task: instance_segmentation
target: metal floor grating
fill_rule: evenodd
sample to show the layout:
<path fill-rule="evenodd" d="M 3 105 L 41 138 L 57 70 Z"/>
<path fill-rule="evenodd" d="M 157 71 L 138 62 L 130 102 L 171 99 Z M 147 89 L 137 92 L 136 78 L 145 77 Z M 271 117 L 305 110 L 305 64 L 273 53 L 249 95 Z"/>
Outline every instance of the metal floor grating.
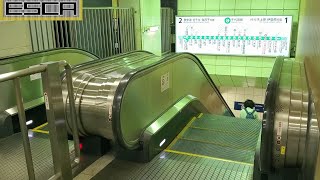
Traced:
<path fill-rule="evenodd" d="M 8 137 L 0 140 L 0 179 L 13 180 L 23 180 L 28 179 L 27 169 L 26 166 L 21 133 L 18 133 Z M 36 177 L 36 179 L 42 180 L 43 179 L 47 179 L 53 175 L 53 167 L 51 151 L 50 143 L 49 138 L 47 134 L 36 133 L 29 131 L 30 142 Z M 73 151 L 73 143 L 69 140 L 69 147 L 70 151 Z"/>
<path fill-rule="evenodd" d="M 209 115 L 205 114 L 200 118 L 196 119 L 192 124 L 191 127 L 195 127 L 213 130 L 218 131 L 222 131 L 227 132 L 231 134 L 246 135 L 257 135 L 258 137 L 261 127 L 261 121 L 253 119 L 241 119 L 232 117 L 213 115 Z"/>
<path fill-rule="evenodd" d="M 95 180 L 111 179 L 116 180 L 125 180 L 129 179 L 134 180 L 161 179 L 184 180 L 191 179 L 226 180 L 230 179 L 239 180 L 253 179 L 253 165 L 255 150 L 260 132 L 261 122 L 254 120 L 250 121 L 228 117 L 202 115 L 202 117 L 192 119 L 176 138 L 168 148 L 157 156 L 149 163 L 137 163 L 116 159 L 92 179 Z"/>
<path fill-rule="evenodd" d="M 183 152 L 190 153 L 195 155 L 199 155 L 211 157 L 214 157 L 228 160 L 253 164 L 255 151 L 237 149 L 228 147 L 211 144 L 194 141 L 180 139 L 169 149 L 172 150 L 177 151 L 183 153 Z"/>
<path fill-rule="evenodd" d="M 191 140 L 210 144 L 218 145 L 245 150 L 255 150 L 257 143 L 257 141 L 258 135 L 253 135 L 249 136 L 249 135 L 234 134 L 226 132 L 210 130 L 206 130 L 194 128 L 188 128 L 188 130 L 182 135 L 181 139 Z"/>
<path fill-rule="evenodd" d="M 225 161 L 217 159 L 200 157 L 179 154 L 166 152 L 162 152 L 149 163 L 137 163 L 119 160 L 117 159 L 112 162 L 92 179 L 93 180 L 113 179 L 114 180 L 155 180 L 153 179 L 162 180 L 166 180 L 170 179 L 175 180 L 199 179 L 204 180 L 206 179 L 211 180 L 227 180 L 229 179 L 246 180 L 252 179 L 253 170 L 253 166 L 247 164 Z"/>
<path fill-rule="evenodd" d="M 168 148 L 170 150 L 189 153 L 196 155 L 213 157 L 252 164 L 254 160 L 254 156 L 261 128 L 261 122 L 257 120 L 238 119 L 231 117 L 212 115 L 203 115 L 199 118 L 193 119 L 176 138 Z"/>

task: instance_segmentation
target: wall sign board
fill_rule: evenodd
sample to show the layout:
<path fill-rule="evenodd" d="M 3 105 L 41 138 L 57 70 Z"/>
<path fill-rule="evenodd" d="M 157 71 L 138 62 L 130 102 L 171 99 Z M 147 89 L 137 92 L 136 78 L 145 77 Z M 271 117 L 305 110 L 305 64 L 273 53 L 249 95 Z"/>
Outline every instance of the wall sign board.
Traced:
<path fill-rule="evenodd" d="M 292 16 L 224 16 L 189 16 L 191 17 L 176 16 L 176 52 L 188 52 L 196 54 L 228 55 L 247 56 L 264 56 L 271 57 L 282 56 L 289 57 L 290 51 L 290 46 L 292 23 Z"/>

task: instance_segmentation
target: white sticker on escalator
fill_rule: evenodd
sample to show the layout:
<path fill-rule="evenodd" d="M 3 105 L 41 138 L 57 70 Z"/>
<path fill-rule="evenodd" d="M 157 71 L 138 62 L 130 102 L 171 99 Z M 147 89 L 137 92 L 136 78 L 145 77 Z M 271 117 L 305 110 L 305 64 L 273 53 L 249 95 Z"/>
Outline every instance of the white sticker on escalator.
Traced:
<path fill-rule="evenodd" d="M 165 74 L 161 76 L 161 92 L 163 92 L 168 89 L 170 88 L 170 84 L 169 77 L 170 79 L 169 74 L 169 72 L 165 73 Z"/>
<path fill-rule="evenodd" d="M 30 77 L 30 81 L 35 81 L 33 80 L 41 79 L 41 73 L 37 73 L 35 74 L 31 74 Z M 35 65 L 33 66 L 29 66 L 29 68 L 34 67 L 39 65 Z"/>
<path fill-rule="evenodd" d="M 48 96 L 46 92 L 44 92 L 44 98 L 46 110 L 49 110 L 50 109 L 49 104 Z"/>
<path fill-rule="evenodd" d="M 108 112 L 108 121 L 111 122 L 112 120 L 112 107 L 110 105 Z"/>
<path fill-rule="evenodd" d="M 281 138 L 282 132 L 282 122 L 278 122 L 277 135 L 278 136 L 280 136 Z"/>

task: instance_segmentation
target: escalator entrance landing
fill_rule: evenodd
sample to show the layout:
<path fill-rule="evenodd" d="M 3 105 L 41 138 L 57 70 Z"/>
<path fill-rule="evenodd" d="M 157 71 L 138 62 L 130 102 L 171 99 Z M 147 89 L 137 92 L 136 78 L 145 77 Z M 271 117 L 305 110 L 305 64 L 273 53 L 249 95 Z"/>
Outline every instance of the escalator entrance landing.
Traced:
<path fill-rule="evenodd" d="M 95 179 L 185 179 L 252 179 L 253 173 L 253 169 L 254 157 L 261 129 L 261 121 L 250 119 L 240 119 L 232 117 L 214 115 L 210 114 L 201 114 L 197 117 L 193 117 L 179 134 L 164 151 L 159 154 L 150 163 L 137 163 L 116 159 L 112 162 L 92 179 Z"/>

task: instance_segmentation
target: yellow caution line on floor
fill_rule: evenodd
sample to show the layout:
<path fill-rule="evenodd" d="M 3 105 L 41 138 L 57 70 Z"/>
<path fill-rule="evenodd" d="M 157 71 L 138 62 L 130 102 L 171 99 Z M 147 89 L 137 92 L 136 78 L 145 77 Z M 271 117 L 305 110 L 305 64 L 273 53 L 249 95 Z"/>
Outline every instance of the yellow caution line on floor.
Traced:
<path fill-rule="evenodd" d="M 193 117 L 189 122 L 183 129 L 175 138 L 169 145 L 167 148 L 167 149 L 171 149 L 171 148 L 177 141 L 181 136 L 182 138 L 182 136 L 188 128 L 189 128 L 196 118 L 197 117 Z"/>
<path fill-rule="evenodd" d="M 201 118 L 203 115 L 203 113 L 200 113 L 197 118 Z"/>
<path fill-rule="evenodd" d="M 49 131 L 39 130 L 33 130 L 35 129 L 31 130 L 34 132 L 46 134 L 49 134 Z"/>
<path fill-rule="evenodd" d="M 45 134 L 49 134 L 49 131 L 45 131 L 40 129 L 44 127 L 49 124 L 47 123 L 49 122 L 45 123 L 31 130 L 34 132 L 42 133 Z"/>
<path fill-rule="evenodd" d="M 195 157 L 205 158 L 209 159 L 218 160 L 226 162 L 241 164 L 251 166 L 253 166 L 253 164 L 249 163 L 242 162 L 229 160 L 225 159 L 224 159 L 213 157 L 202 155 L 190 153 L 178 151 L 166 149 L 165 151 L 164 149 L 165 152 L 179 154 L 179 155 L 183 155 Z"/>

